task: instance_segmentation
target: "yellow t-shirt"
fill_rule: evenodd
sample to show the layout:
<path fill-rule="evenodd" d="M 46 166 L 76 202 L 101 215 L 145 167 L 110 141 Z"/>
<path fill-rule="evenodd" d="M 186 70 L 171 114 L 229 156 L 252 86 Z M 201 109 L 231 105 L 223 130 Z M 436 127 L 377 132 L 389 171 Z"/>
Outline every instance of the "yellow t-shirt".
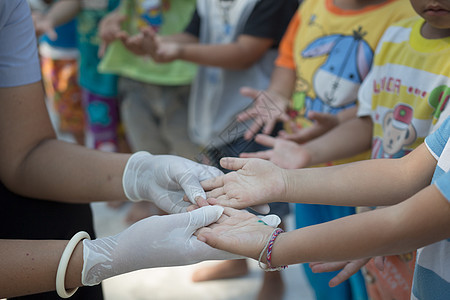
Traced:
<path fill-rule="evenodd" d="M 367 75 L 372 64 L 375 49 L 383 33 L 392 23 L 415 15 L 409 1 L 405 0 L 392 0 L 379 4 L 370 6 L 357 10 L 344 10 L 337 7 L 333 4 L 333 0 L 305 0 L 294 17 L 280 46 L 280 54 L 276 62 L 277 66 L 295 69 L 297 76 L 296 89 L 292 99 L 291 115 L 295 116 L 299 127 L 309 126 L 311 122 L 303 117 L 309 110 L 327 113 L 336 114 L 342 110 L 356 106 L 358 90 L 363 80 Z M 341 163 L 368 158 L 368 152 L 353 158 L 340 161 L 334 163 Z"/>
<path fill-rule="evenodd" d="M 358 112 L 358 116 L 371 116 L 374 124 L 372 150 L 372 158 L 398 158 L 407 154 L 421 144 L 426 136 L 433 130 L 435 125 L 439 120 L 450 99 L 450 37 L 442 39 L 425 39 L 419 32 L 425 21 L 418 17 L 401 21 L 388 29 L 378 45 L 372 70 L 361 87 L 359 95 L 360 104 Z"/>

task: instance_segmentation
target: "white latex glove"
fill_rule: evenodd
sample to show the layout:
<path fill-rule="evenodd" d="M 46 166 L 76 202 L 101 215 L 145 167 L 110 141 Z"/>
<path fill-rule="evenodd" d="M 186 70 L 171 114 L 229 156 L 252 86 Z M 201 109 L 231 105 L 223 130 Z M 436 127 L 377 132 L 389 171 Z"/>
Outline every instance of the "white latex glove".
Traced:
<path fill-rule="evenodd" d="M 191 212 L 161 216 L 154 216 L 141 220 L 115 236 L 100 238 L 92 241 L 88 240 L 83 240 L 83 255 L 84 261 L 82 273 L 82 285 L 95 285 L 107 278 L 140 269 L 192 264 L 207 259 L 230 259 L 237 258 L 236 255 L 215 249 L 200 241 L 193 235 L 197 229 L 208 225 L 218 220 L 223 212 L 223 207 L 217 206 L 209 206 Z"/>
<path fill-rule="evenodd" d="M 176 213 L 185 212 L 190 203 L 183 201 L 183 196 L 186 194 L 192 204 L 196 204 L 195 198 L 200 197 L 206 199 L 206 195 L 200 184 L 200 181 L 223 175 L 223 172 L 214 167 L 201 164 L 195 162 L 181 157 L 169 155 L 153 155 L 147 152 L 137 152 L 131 156 L 126 165 L 122 181 L 125 194 L 129 200 L 133 201 L 148 200 L 153 202 L 160 208 L 169 213 Z"/>
<path fill-rule="evenodd" d="M 92 241 L 88 240 L 83 240 L 83 256 L 84 260 L 82 274 L 82 285 L 95 285 L 110 277 L 141 269 L 157 267 L 179 266 L 197 263 L 206 260 L 221 260 L 238 259 L 243 257 L 213 248 L 197 239 L 193 234 L 200 228 L 215 222 L 219 219 L 223 212 L 223 206 L 206 206 L 190 212 L 161 216 L 154 216 L 141 220 L 115 236 L 100 238 Z M 268 225 L 275 228 L 280 222 L 279 216 L 270 215 L 259 218 Z"/>

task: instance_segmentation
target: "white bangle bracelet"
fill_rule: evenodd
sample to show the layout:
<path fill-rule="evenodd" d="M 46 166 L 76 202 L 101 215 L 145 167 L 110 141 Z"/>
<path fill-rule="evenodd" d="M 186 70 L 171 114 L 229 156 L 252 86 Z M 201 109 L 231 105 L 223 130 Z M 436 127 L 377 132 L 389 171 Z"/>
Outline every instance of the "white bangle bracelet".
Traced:
<path fill-rule="evenodd" d="M 84 231 L 80 231 L 71 238 L 64 251 L 61 257 L 58 267 L 56 277 L 56 290 L 59 297 L 64 298 L 68 298 L 72 296 L 78 289 L 78 287 L 68 291 L 65 288 L 65 276 L 69 261 L 75 248 L 80 241 L 84 239 L 91 239 L 89 234 Z"/>

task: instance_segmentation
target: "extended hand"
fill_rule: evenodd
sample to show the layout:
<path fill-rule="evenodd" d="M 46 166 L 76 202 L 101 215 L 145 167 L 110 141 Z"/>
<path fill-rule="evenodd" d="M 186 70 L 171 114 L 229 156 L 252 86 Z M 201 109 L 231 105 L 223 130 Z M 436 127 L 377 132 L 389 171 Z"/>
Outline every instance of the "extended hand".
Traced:
<path fill-rule="evenodd" d="M 44 34 L 46 34 L 50 40 L 54 40 L 53 41 L 57 39 L 57 34 L 54 28 L 54 26 L 51 20 L 41 13 L 39 12 L 33 12 L 32 15 L 32 19 L 34 24 L 36 36 L 38 37 Z"/>
<path fill-rule="evenodd" d="M 272 226 L 265 225 L 258 217 L 246 211 L 237 210 L 230 208 L 225 208 L 222 217 L 216 223 L 201 229 L 197 233 L 197 238 L 202 241 L 215 248 L 252 258 L 257 259 L 261 251 L 274 230 Z"/>
<path fill-rule="evenodd" d="M 287 140 L 291 140 L 300 143 L 305 143 L 322 135 L 329 131 L 338 125 L 339 121 L 337 115 L 334 115 L 325 113 L 321 113 L 310 111 L 307 116 L 307 118 L 315 122 L 309 127 L 305 128 L 298 128 L 295 123 L 290 125 L 292 133 L 288 133 L 285 131 L 279 131 L 279 137 Z"/>
<path fill-rule="evenodd" d="M 250 153 L 241 153 L 240 158 L 258 158 L 268 160 L 282 168 L 289 169 L 293 169 L 302 168 L 308 166 L 312 157 L 305 148 L 295 142 L 273 137 L 266 135 L 259 134 L 255 137 L 255 141 L 260 144 L 272 148 L 272 149 Z"/>
<path fill-rule="evenodd" d="M 246 87 L 241 89 L 241 94 L 247 97 L 252 98 L 254 102 L 252 106 L 238 115 L 237 120 L 241 122 L 253 119 L 253 123 L 244 135 L 245 139 L 249 140 L 263 127 L 263 134 L 269 134 L 272 132 L 277 121 L 288 121 L 289 117 L 287 116 L 286 111 L 289 101 L 283 97 L 273 92 L 267 91 L 261 91 Z"/>
<path fill-rule="evenodd" d="M 207 180 L 201 183 L 203 187 L 207 192 L 206 195 L 210 204 L 215 204 L 240 209 L 267 203 L 281 201 L 286 190 L 285 171 L 271 163 L 263 160 L 255 159 L 227 158 L 222 158 L 220 162 L 222 167 L 232 170 L 236 170 L 236 172 L 231 172 L 225 175 Z"/>
<path fill-rule="evenodd" d="M 121 25 L 126 20 L 126 16 L 121 14 L 115 11 L 109 14 L 102 19 L 99 24 L 98 29 L 99 33 L 98 34 L 101 40 L 101 44 L 100 44 L 98 56 L 102 57 L 104 54 L 108 45 L 115 40 L 120 38 L 122 36 L 127 36 L 126 32 L 122 30 Z"/>
<path fill-rule="evenodd" d="M 82 275 L 82 285 L 94 285 L 109 277 L 145 268 L 176 266 L 196 263 L 206 260 L 220 260 L 241 258 L 239 256 L 215 249 L 200 241 L 193 235 L 198 229 L 217 221 L 222 214 L 224 208 L 217 206 L 208 206 L 188 213 L 160 216 L 155 216 L 139 221 L 117 235 L 98 239 L 92 241 L 88 240 L 83 240 L 83 255 L 84 261 Z"/>
<path fill-rule="evenodd" d="M 211 166 L 203 165 L 181 157 L 169 155 L 152 155 L 147 152 L 137 152 L 130 157 L 126 166 L 123 177 L 123 186 L 125 194 L 129 200 L 135 201 L 144 200 L 148 200 L 153 202 L 160 208 L 170 213 L 174 213 L 185 212 L 190 203 L 183 201 L 183 196 L 186 194 L 191 203 L 196 204 L 196 198 L 201 197 L 206 199 L 206 195 L 200 183 L 201 181 L 223 175 L 223 172 Z"/>
<path fill-rule="evenodd" d="M 125 36 L 122 39 L 123 44 L 125 45 L 128 50 L 138 55 L 145 55 L 149 56 L 156 62 L 160 63 L 164 63 L 171 62 L 179 58 L 181 53 L 181 45 L 175 42 L 164 42 L 158 34 L 150 27 L 142 28 L 140 33 L 131 37 Z"/>
<path fill-rule="evenodd" d="M 341 270 L 337 275 L 330 280 L 329 285 L 330 287 L 334 287 L 340 284 L 348 279 L 353 275 L 359 271 L 362 267 L 368 263 L 371 258 L 358 259 L 358 260 L 338 262 L 318 263 L 310 263 L 309 265 L 311 269 L 314 273 L 332 272 L 334 271 Z M 374 258 L 374 262 L 376 267 L 382 272 L 384 268 L 384 257 L 379 256 Z"/>

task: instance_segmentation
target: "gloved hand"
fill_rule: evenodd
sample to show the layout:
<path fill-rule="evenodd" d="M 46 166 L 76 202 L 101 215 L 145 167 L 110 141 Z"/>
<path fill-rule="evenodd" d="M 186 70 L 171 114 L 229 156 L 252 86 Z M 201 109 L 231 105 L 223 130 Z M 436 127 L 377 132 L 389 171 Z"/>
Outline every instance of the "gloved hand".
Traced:
<path fill-rule="evenodd" d="M 95 285 L 107 278 L 133 271 L 146 268 L 176 266 L 192 264 L 207 260 L 221 260 L 238 259 L 243 257 L 213 248 L 197 239 L 193 234 L 200 228 L 215 222 L 219 219 L 223 212 L 223 207 L 217 206 L 206 206 L 190 212 L 163 216 L 154 216 L 141 220 L 115 236 L 83 241 L 83 256 L 84 260 L 82 274 L 82 285 Z M 276 216 L 271 215 L 260 218 L 268 225 L 274 227 L 278 226 L 280 219 Z"/>
<path fill-rule="evenodd" d="M 153 155 L 147 152 L 137 152 L 130 157 L 125 168 L 124 174 L 122 179 L 124 192 L 128 199 L 132 201 L 147 200 L 154 202 L 158 207 L 169 213 L 176 213 L 185 212 L 190 203 L 183 201 L 183 195 L 187 195 L 192 204 L 196 204 L 195 198 L 200 196 L 206 199 L 206 195 L 200 184 L 200 181 L 219 176 L 224 174 L 220 170 L 214 167 L 201 164 L 195 162 L 181 157 L 169 155 Z"/>

